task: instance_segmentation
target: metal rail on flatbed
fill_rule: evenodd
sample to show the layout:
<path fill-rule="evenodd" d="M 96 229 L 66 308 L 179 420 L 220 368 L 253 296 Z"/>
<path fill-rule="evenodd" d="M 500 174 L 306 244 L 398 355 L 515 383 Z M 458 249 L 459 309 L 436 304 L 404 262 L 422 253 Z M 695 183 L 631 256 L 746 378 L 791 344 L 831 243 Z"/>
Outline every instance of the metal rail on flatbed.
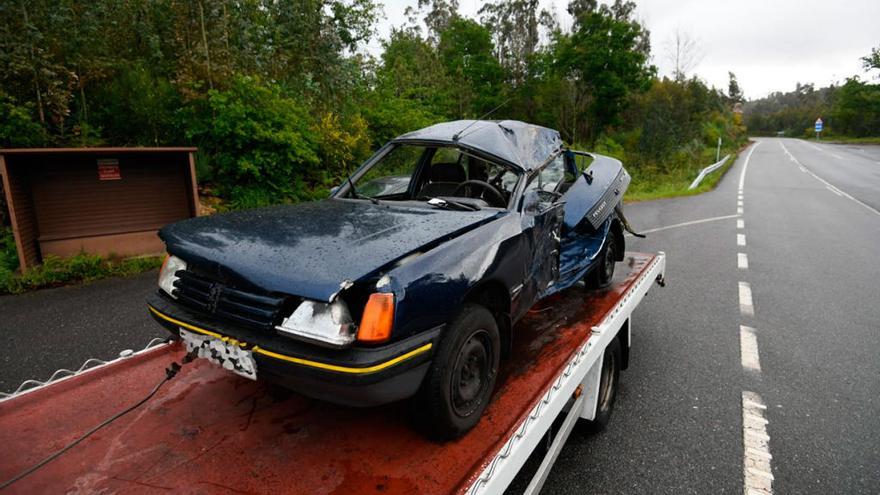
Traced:
<path fill-rule="evenodd" d="M 495 395 L 478 426 L 460 440 L 444 444 L 429 442 L 409 424 L 410 410 L 406 402 L 373 409 L 354 409 L 331 405 L 294 394 L 281 398 L 262 383 L 236 377 L 203 361 L 192 362 L 147 403 L 9 488 L 12 493 L 183 491 L 187 492 L 238 491 L 261 493 L 502 493 L 562 413 L 566 415 L 549 451 L 534 476 L 526 492 L 538 492 L 577 418 L 594 418 L 603 352 L 622 329 L 631 333 L 630 316 L 655 280 L 663 281 L 666 256 L 628 253 L 621 276 L 607 290 L 590 292 L 575 288 L 556 295 L 531 311 L 515 329 L 513 356 L 503 365 Z M 184 357 L 180 345 L 162 345 L 43 384 L 37 382 L 0 402 L 0 441 L 6 453 L 0 463 L 0 482 L 13 476 L 108 417 L 138 401 L 163 375 L 166 364 Z"/>

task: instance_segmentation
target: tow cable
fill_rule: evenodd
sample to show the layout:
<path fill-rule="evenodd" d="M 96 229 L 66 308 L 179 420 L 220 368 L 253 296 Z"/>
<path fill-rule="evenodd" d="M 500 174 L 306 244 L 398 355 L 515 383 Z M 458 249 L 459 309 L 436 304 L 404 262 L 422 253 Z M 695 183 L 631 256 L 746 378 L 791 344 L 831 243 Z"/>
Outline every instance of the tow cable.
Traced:
<path fill-rule="evenodd" d="M 164 384 L 172 379 L 178 374 L 182 367 L 190 362 L 196 357 L 193 352 L 184 356 L 180 363 L 172 362 L 165 370 L 165 377 L 140 401 L 109 418 L 96 426 L 78 438 L 14 477 L 0 484 L 0 490 L 4 489 L 38 470 L 63 454 L 96 432 L 142 405 L 155 395 Z"/>

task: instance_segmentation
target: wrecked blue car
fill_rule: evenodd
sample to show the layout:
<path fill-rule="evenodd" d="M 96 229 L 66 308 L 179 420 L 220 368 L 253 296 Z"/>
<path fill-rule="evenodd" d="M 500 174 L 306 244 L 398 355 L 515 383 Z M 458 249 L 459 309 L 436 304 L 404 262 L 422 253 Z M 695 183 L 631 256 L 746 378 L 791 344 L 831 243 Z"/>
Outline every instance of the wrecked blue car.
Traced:
<path fill-rule="evenodd" d="M 620 203 L 631 178 L 618 160 L 566 149 L 557 131 L 516 121 L 456 121 L 436 125 L 397 137 L 378 151 L 323 201 L 199 217 L 164 227 L 160 232 L 169 255 L 160 273 L 159 290 L 148 301 L 150 313 L 191 351 L 249 379 L 260 377 L 311 397 L 348 405 L 372 406 L 415 396 L 418 418 L 432 435 L 443 440 L 459 436 L 476 424 L 493 391 L 500 360 L 515 341 L 514 323 L 540 299 L 584 281 L 590 289 L 610 284 L 616 262 L 623 260 L 625 222 Z"/>

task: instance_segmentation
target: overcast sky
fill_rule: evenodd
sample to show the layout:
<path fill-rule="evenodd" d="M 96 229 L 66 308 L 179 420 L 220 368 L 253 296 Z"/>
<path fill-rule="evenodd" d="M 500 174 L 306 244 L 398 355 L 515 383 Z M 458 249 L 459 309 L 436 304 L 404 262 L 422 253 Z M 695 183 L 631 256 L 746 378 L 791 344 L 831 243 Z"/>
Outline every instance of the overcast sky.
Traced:
<path fill-rule="evenodd" d="M 797 82 L 814 83 L 819 87 L 842 81 L 848 76 L 859 75 L 864 79 L 871 77 L 863 72 L 859 59 L 880 43 L 880 0 L 817 1 L 813 0 L 637 0 L 637 15 L 651 32 L 653 61 L 663 75 L 671 72 L 668 44 L 677 29 L 699 42 L 702 59 L 693 71 L 709 84 L 727 90 L 728 71 L 734 71 L 747 98 L 757 98 L 774 91 L 792 91 Z M 416 4 L 418 0 L 381 0 L 385 6 L 386 19 L 381 21 L 378 28 L 380 38 L 386 38 L 391 27 L 405 24 L 403 13 L 407 6 Z M 544 7 L 554 7 L 564 28 L 572 22 L 565 9 L 569 0 L 541 0 Z M 483 2 L 479 0 L 460 0 L 462 14 L 473 18 Z M 374 41 L 368 49 L 377 55 L 379 44 Z"/>

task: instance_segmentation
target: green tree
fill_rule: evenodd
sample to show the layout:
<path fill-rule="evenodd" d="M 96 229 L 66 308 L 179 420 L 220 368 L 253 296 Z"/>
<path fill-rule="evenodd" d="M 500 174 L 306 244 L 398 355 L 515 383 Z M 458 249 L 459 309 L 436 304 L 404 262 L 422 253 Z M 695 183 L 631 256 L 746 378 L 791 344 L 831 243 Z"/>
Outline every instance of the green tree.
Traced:
<path fill-rule="evenodd" d="M 504 100 L 504 72 L 500 64 L 493 54 L 493 45 L 490 31 L 473 20 L 459 18 L 452 21 L 447 29 L 441 33 L 439 48 L 439 56 L 451 81 L 450 96 L 454 102 L 453 114 L 459 118 L 480 116 L 494 108 Z"/>

